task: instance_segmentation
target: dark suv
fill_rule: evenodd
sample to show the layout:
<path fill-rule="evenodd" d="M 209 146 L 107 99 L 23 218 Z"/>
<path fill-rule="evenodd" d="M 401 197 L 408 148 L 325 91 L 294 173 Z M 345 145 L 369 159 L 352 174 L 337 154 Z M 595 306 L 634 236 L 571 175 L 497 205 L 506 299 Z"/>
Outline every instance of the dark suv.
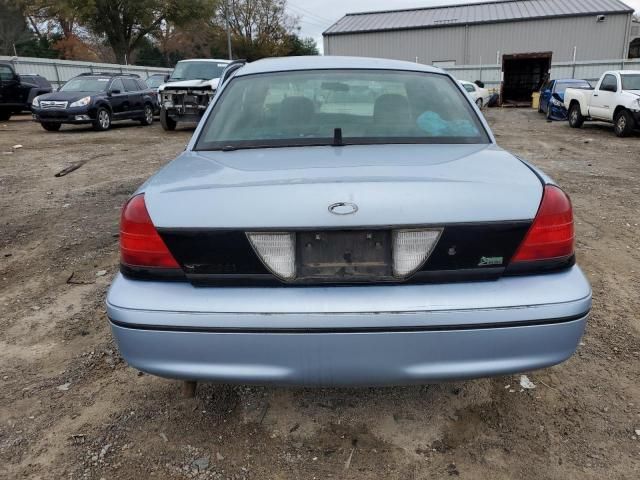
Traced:
<path fill-rule="evenodd" d="M 54 90 L 51 83 L 44 77 L 37 74 L 27 73 L 27 74 L 20 74 L 21 84 L 30 87 L 27 103 L 23 106 L 23 111 L 30 111 L 33 99 L 37 96 L 53 92 Z"/>
<path fill-rule="evenodd" d="M 12 114 L 19 113 L 29 105 L 29 95 L 33 86 L 30 84 L 25 84 L 21 82 L 21 78 L 15 71 L 13 67 L 10 63 L 0 61 L 0 121 L 8 121 Z"/>
<path fill-rule="evenodd" d="M 152 125 L 154 111 L 157 107 L 157 100 L 155 95 L 137 75 L 100 73 L 101 74 L 82 74 L 68 81 L 56 92 L 35 97 L 32 103 L 33 118 L 40 123 L 45 130 L 58 131 L 63 123 L 74 124 L 92 124 L 95 130 L 106 130 L 110 128 L 112 121 L 123 120 L 138 120 L 144 125 Z"/>

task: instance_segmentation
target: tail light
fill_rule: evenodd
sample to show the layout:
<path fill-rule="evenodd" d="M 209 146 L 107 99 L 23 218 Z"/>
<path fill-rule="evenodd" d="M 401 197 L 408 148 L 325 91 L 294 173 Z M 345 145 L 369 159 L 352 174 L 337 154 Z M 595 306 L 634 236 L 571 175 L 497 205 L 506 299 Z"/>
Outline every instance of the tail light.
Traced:
<path fill-rule="evenodd" d="M 543 260 L 565 259 L 574 256 L 574 230 L 572 208 L 569 197 L 557 186 L 547 185 L 544 189 L 542 200 L 536 216 L 525 238 L 512 259 L 511 263 L 529 262 Z"/>
<path fill-rule="evenodd" d="M 180 268 L 154 226 L 148 213 L 143 194 L 132 197 L 122 210 L 120 230 L 120 243 L 121 261 L 124 265 L 136 267 Z"/>

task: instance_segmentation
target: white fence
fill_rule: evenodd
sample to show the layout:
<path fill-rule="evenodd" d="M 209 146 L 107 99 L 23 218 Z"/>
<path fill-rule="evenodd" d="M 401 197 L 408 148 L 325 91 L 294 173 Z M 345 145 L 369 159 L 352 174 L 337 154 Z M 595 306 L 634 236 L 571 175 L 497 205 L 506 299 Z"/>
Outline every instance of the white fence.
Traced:
<path fill-rule="evenodd" d="M 0 60 L 8 61 L 12 63 L 19 74 L 38 74 L 48 79 L 53 85 L 57 87 L 72 78 L 82 73 L 93 72 L 111 72 L 130 73 L 139 75 L 142 79 L 146 79 L 148 76 L 159 73 L 168 73 L 172 69 L 164 68 L 139 66 L 133 65 L 124 65 L 75 61 L 27 57 L 16 57 L 0 56 Z"/>
<path fill-rule="evenodd" d="M 18 73 L 32 73 L 39 74 L 45 77 L 56 86 L 60 85 L 80 73 L 93 72 L 116 72 L 137 74 L 143 79 L 155 73 L 169 73 L 171 69 L 166 68 L 111 64 L 26 57 L 14 57 L 0 56 L 0 60 L 5 60 L 13 63 Z M 552 63 L 551 72 L 551 78 L 577 78 L 595 82 L 606 70 L 640 70 L 640 59 L 632 60 L 612 60 Z M 480 80 L 484 82 L 488 88 L 496 88 L 500 85 L 502 76 L 501 65 L 464 65 L 445 68 L 458 79 L 470 81 Z"/>
<path fill-rule="evenodd" d="M 613 60 L 570 62 L 560 62 L 552 63 L 551 70 L 551 79 L 568 78 L 584 79 L 595 83 L 605 71 L 612 70 L 640 70 L 640 59 L 632 60 Z M 457 66 L 447 67 L 446 70 L 459 79 L 470 81 L 481 80 L 489 88 L 496 88 L 500 86 L 502 76 L 501 65 L 469 65 L 465 66 Z"/>

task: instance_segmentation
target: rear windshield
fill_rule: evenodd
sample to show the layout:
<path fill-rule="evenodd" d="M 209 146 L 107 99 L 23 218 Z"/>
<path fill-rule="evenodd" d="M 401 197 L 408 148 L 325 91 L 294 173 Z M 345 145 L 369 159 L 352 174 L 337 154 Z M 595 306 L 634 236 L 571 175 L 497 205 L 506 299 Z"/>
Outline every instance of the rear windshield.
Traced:
<path fill-rule="evenodd" d="M 640 75 L 636 74 L 621 74 L 622 88 L 624 90 L 640 90 Z"/>
<path fill-rule="evenodd" d="M 109 78 L 83 77 L 79 77 L 70 80 L 61 87 L 59 91 L 76 92 L 99 92 L 105 90 L 109 82 Z"/>
<path fill-rule="evenodd" d="M 196 150 L 205 150 L 335 144 L 340 133 L 343 144 L 426 143 L 490 143 L 487 133 L 466 97 L 452 79 L 445 75 L 416 72 L 369 70 L 318 70 L 250 75 L 234 79 L 223 92 L 206 121 L 196 146 Z"/>
<path fill-rule="evenodd" d="M 560 82 L 556 82 L 555 89 L 555 93 L 564 94 L 567 88 L 584 89 L 591 89 L 592 87 L 587 81 L 581 82 L 562 82 L 558 81 Z"/>

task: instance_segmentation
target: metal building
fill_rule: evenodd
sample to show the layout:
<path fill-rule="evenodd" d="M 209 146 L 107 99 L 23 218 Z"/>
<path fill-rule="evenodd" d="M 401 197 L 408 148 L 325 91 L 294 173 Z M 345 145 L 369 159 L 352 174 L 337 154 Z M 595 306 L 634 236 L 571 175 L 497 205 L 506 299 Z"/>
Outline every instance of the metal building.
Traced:
<path fill-rule="evenodd" d="M 606 60 L 627 58 L 633 9 L 619 0 L 503 0 L 470 4 L 346 14 L 323 33 L 325 54 L 364 56 L 400 59 L 444 67 L 463 65 L 502 65 L 503 79 L 503 99 L 517 101 L 529 100 L 531 92 L 539 86 L 550 70 L 551 62 Z"/>

